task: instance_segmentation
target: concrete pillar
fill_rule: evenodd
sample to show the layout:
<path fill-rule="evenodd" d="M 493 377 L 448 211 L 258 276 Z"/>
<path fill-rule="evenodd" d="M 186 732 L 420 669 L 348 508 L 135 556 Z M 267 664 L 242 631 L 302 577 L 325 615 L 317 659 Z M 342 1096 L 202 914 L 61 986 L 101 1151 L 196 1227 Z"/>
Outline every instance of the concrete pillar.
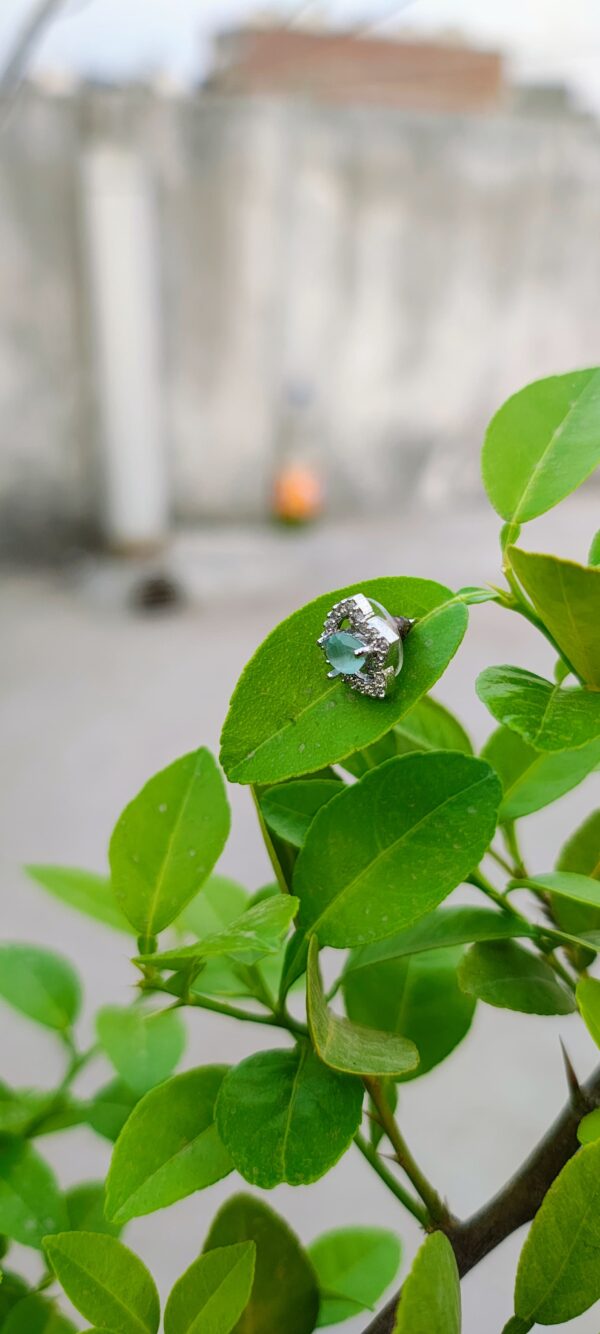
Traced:
<path fill-rule="evenodd" d="M 130 151 L 95 143 L 84 153 L 81 171 L 83 246 L 87 280 L 94 387 L 98 428 L 99 520 L 105 540 L 110 549 L 132 554 L 159 549 L 167 536 L 168 505 L 162 394 L 162 373 L 159 331 L 159 287 L 152 190 L 142 160 Z"/>

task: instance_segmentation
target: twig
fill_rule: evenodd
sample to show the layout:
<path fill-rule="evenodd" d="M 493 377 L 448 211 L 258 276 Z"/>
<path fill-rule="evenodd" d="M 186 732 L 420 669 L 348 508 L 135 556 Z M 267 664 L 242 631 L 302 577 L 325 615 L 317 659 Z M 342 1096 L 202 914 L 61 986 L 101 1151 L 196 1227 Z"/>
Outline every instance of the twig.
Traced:
<path fill-rule="evenodd" d="M 438 1226 L 448 1237 L 453 1247 L 461 1277 L 465 1275 L 518 1228 L 532 1220 L 554 1180 L 578 1148 L 577 1127 L 582 1117 L 600 1105 L 600 1065 L 583 1085 L 570 1088 L 569 1098 L 558 1117 L 531 1154 L 500 1192 L 466 1221 L 450 1220 L 449 1224 Z M 393 1334 L 399 1293 L 370 1323 L 363 1334 Z"/>

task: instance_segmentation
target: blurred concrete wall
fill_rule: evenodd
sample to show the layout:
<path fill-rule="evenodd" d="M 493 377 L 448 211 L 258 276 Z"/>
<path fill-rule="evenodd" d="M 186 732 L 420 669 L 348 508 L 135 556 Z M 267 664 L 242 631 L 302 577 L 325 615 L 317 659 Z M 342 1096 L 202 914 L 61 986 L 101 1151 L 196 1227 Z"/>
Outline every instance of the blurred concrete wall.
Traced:
<path fill-rule="evenodd" d="M 78 538 L 97 524 L 102 472 L 97 369 L 90 335 L 88 264 L 82 240 L 84 158 L 96 148 L 130 149 L 147 174 L 156 253 L 161 359 L 160 392 L 172 511 L 177 518 L 260 516 L 265 510 L 278 439 L 285 384 L 301 383 L 310 394 L 309 432 L 328 476 L 331 506 L 359 510 L 405 503 L 412 496 L 435 504 L 478 489 L 478 447 L 487 419 L 507 394 L 531 378 L 600 360 L 600 126 L 574 115 L 539 116 L 512 113 L 468 118 L 228 99 L 92 90 L 58 98 L 27 89 L 0 139 L 0 514 L 6 541 Z"/>

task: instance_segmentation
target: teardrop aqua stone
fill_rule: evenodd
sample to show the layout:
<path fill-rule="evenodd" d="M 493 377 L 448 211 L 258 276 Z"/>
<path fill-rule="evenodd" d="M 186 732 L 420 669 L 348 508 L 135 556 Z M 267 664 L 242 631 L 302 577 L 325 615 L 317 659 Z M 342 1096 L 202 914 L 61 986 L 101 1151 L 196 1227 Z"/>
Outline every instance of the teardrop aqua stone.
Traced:
<path fill-rule="evenodd" d="M 332 667 L 341 674 L 348 675 L 358 674 L 366 662 L 366 654 L 362 640 L 348 631 L 339 631 L 330 635 L 327 639 L 324 646 L 326 658 Z M 355 649 L 364 650 L 359 656 L 355 656 Z"/>

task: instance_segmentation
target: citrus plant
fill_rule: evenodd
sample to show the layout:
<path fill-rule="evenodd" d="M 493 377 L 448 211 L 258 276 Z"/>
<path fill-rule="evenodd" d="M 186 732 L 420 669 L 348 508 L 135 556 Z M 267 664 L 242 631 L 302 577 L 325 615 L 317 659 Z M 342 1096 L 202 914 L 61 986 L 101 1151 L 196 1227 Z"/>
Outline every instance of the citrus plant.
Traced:
<path fill-rule="evenodd" d="M 182 757 L 151 779 L 121 814 L 110 841 L 110 876 L 53 866 L 28 867 L 31 878 L 64 903 L 129 938 L 137 997 L 129 1007 L 105 1006 L 96 1017 L 96 1043 L 82 1051 L 75 1036 L 82 995 L 77 972 L 64 957 L 20 942 L 0 946 L 0 997 L 59 1038 L 65 1051 L 65 1074 L 54 1090 L 0 1088 L 0 1228 L 3 1257 L 14 1243 L 39 1249 L 44 1263 L 34 1286 L 18 1275 L 8 1254 L 0 1287 L 1 1334 L 67 1334 L 75 1328 L 59 1290 L 96 1334 L 156 1334 L 162 1316 L 153 1277 L 120 1237 L 129 1220 L 167 1208 L 228 1176 L 238 1185 L 212 1222 L 201 1253 L 175 1284 L 164 1309 L 163 1334 L 304 1334 L 360 1316 L 371 1334 L 458 1334 L 461 1324 L 460 1279 L 520 1225 L 531 1222 L 516 1274 L 510 1334 L 571 1320 L 600 1299 L 600 1068 L 582 1085 L 569 1065 L 567 1104 L 533 1153 L 496 1197 L 467 1220 L 458 1218 L 416 1161 L 403 1133 L 399 1085 L 425 1076 L 467 1037 L 477 1004 L 551 1017 L 576 1012 L 600 1046 L 600 982 L 592 975 L 600 945 L 600 811 L 588 813 L 552 862 L 526 867 L 519 842 L 520 821 L 567 793 L 600 765 L 600 540 L 594 538 L 587 566 L 521 546 L 521 528 L 570 494 L 600 462 L 600 369 L 535 382 L 507 401 L 490 424 L 482 454 L 487 495 L 503 520 L 499 586 L 453 591 L 427 579 L 393 576 L 328 593 L 291 615 L 263 643 L 241 676 L 223 729 L 221 763 L 228 781 L 250 787 L 275 882 L 254 895 L 215 871 L 231 825 L 225 783 L 215 759 L 204 748 Z M 354 1225 L 315 1237 L 306 1250 L 262 1194 L 281 1183 L 307 1185 L 322 1177 L 349 1151 L 360 1153 L 399 1206 L 421 1224 L 425 1240 L 399 1288 L 400 1241 L 386 1229 Z M 485 600 L 526 620 L 547 642 L 548 670 L 544 678 L 512 663 L 489 666 L 475 684 L 494 726 L 479 756 L 458 719 L 429 694 L 462 642 L 469 613 Z M 317 642 L 330 609 L 359 591 L 412 621 L 396 686 L 384 699 L 356 693 L 347 679 L 328 676 Z M 178 1073 L 188 1023 L 198 1023 L 203 1010 L 273 1031 L 273 1044 L 234 1065 L 212 1063 Z M 62 1192 L 43 1155 L 44 1138 L 84 1123 L 113 1145 L 106 1179 Z M 84 1099 L 78 1077 L 102 1052 L 114 1075 Z M 472 890 L 469 903 L 451 897 L 465 883 Z"/>

